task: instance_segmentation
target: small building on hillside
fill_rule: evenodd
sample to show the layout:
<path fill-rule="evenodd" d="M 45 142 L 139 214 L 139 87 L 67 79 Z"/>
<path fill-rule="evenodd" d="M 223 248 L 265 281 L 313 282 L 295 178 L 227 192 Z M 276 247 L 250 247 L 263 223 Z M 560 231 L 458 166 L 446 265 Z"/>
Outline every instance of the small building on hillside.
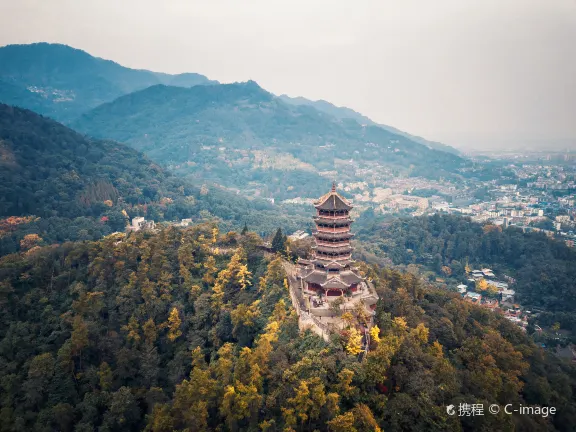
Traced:
<path fill-rule="evenodd" d="M 459 293 L 464 294 L 467 292 L 467 285 L 461 284 L 457 286 L 457 289 Z"/>
<path fill-rule="evenodd" d="M 309 237 L 309 234 L 302 230 L 298 230 L 289 236 L 287 238 L 292 241 L 301 240 L 305 238 Z"/>
<path fill-rule="evenodd" d="M 502 298 L 502 302 L 508 302 L 513 303 L 514 301 L 515 291 L 511 289 L 503 289 L 501 292 Z"/>
<path fill-rule="evenodd" d="M 126 230 L 130 231 L 151 230 L 155 229 L 156 226 L 154 221 L 148 221 L 143 217 L 134 217 L 132 220 L 132 224 L 127 227 Z"/>
<path fill-rule="evenodd" d="M 471 302 L 476 304 L 480 304 L 482 299 L 482 295 L 478 293 L 474 292 L 467 292 L 464 297 L 466 300 L 471 301 Z"/>

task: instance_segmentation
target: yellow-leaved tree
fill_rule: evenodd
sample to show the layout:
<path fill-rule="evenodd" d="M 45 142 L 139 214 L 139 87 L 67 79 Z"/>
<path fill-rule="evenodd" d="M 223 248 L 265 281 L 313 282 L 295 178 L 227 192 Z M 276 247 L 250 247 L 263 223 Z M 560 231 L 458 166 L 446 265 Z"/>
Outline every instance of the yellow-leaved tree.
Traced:
<path fill-rule="evenodd" d="M 362 351 L 362 334 L 354 327 L 350 329 L 349 334 L 348 340 L 346 346 L 346 350 L 349 354 L 354 355 L 359 355 Z"/>
<path fill-rule="evenodd" d="M 379 338 L 380 332 L 379 326 L 375 325 L 370 329 L 370 333 L 371 341 L 377 344 L 378 343 L 380 342 L 380 336 Z"/>
<path fill-rule="evenodd" d="M 183 334 L 180 329 L 181 321 L 178 310 L 175 306 L 171 311 L 168 318 L 168 322 L 167 326 L 169 330 L 168 331 L 168 340 L 173 341 Z"/>

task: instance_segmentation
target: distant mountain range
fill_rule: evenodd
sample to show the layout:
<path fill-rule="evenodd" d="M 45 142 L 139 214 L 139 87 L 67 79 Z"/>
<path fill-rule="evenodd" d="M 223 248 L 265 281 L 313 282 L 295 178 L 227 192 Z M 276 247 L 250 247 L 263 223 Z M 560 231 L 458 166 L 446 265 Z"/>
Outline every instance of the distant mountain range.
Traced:
<path fill-rule="evenodd" d="M 0 49 L 0 102 L 23 107 L 53 118 L 91 136 L 124 142 L 178 173 L 202 182 L 211 181 L 250 195 L 280 199 L 318 196 L 334 178 L 344 181 L 368 181 L 378 185 L 391 176 L 458 177 L 458 169 L 468 164 L 453 148 L 418 138 L 390 127 L 380 125 L 348 108 L 340 108 L 324 101 L 315 102 L 300 98 L 277 97 L 252 82 L 221 85 L 199 74 L 172 75 L 127 68 L 111 61 L 94 57 L 83 51 L 63 45 L 39 43 L 28 45 L 10 45 Z"/>
<path fill-rule="evenodd" d="M 353 181 L 378 178 L 385 175 L 417 175 L 430 177 L 453 176 L 456 169 L 464 165 L 465 161 L 456 155 L 435 150 L 378 126 L 362 125 L 353 119 L 336 117 L 310 106 L 290 104 L 259 87 L 254 81 L 243 83 L 182 88 L 158 85 L 121 97 L 112 102 L 100 106 L 81 116 L 72 126 L 88 135 L 122 141 L 185 174 L 213 180 L 231 187 L 263 190 L 275 197 L 317 196 L 335 176 L 337 170 L 339 179 Z"/>
<path fill-rule="evenodd" d="M 451 153 L 457 155 L 461 155 L 460 151 L 448 145 L 437 142 L 427 140 L 421 137 L 412 135 L 390 126 L 382 124 L 378 124 L 369 118 L 347 107 L 339 107 L 329 102 L 322 100 L 313 101 L 302 97 L 290 97 L 286 95 L 282 95 L 278 97 L 286 103 L 297 105 L 304 105 L 313 107 L 320 111 L 324 112 L 340 119 L 352 119 L 362 124 L 379 126 L 393 133 L 406 137 L 413 141 L 424 145 L 432 149 Z"/>
<path fill-rule="evenodd" d="M 217 83 L 200 74 L 190 73 L 175 75 L 126 68 L 112 61 L 97 58 L 81 50 L 58 44 L 38 43 L 27 45 L 9 45 L 0 48 L 0 102 L 31 109 L 61 121 L 67 122 L 77 117 L 82 113 L 103 103 L 111 101 L 122 95 L 158 84 L 165 84 L 185 87 Z"/>

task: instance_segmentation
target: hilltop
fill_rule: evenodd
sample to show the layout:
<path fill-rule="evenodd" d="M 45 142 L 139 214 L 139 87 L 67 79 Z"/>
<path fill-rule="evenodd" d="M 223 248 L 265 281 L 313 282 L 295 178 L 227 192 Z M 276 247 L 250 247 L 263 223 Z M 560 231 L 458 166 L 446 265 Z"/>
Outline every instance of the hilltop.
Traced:
<path fill-rule="evenodd" d="M 126 143 L 184 175 L 200 178 L 206 178 L 232 188 L 241 188 L 245 192 L 252 190 L 273 198 L 312 197 L 319 196 L 325 189 L 326 182 L 333 179 L 336 171 L 343 182 L 370 179 L 374 181 L 393 176 L 416 175 L 434 178 L 445 177 L 458 178 L 457 170 L 468 162 L 455 155 L 435 150 L 377 126 L 361 125 L 354 120 L 337 118 L 311 107 L 288 104 L 260 87 L 253 81 L 243 83 L 185 88 L 158 85 L 126 95 L 98 107 L 83 115 L 72 126 L 90 136 L 111 138 Z"/>
<path fill-rule="evenodd" d="M 288 219 L 279 208 L 260 200 L 249 201 L 210 185 L 193 183 L 178 177 L 162 168 L 138 151 L 116 142 L 90 139 L 54 121 L 27 110 L 0 104 L 0 218 L 35 216 L 41 219 L 13 219 L 0 221 L 0 254 L 16 250 L 24 234 L 37 233 L 48 243 L 75 240 L 95 239 L 115 231 L 122 231 L 129 217 L 144 216 L 157 222 L 185 218 L 198 219 L 219 217 L 226 220 L 229 227 L 239 228 L 246 223 L 259 227 L 259 232 L 272 232 L 278 225 L 288 229 L 295 229 L 305 223 L 296 216 Z"/>
<path fill-rule="evenodd" d="M 2 426 L 6 430 L 198 431 L 289 430 L 332 432 L 390 432 L 515 430 L 569 431 L 576 420 L 574 397 L 574 366 L 563 362 L 538 347 L 517 328 L 502 317 L 459 299 L 458 295 L 429 287 L 412 274 L 359 264 L 363 275 L 372 280 L 381 300 L 376 307 L 368 354 L 356 352 L 358 330 L 371 318 L 356 309 L 341 316 L 347 325 L 328 342 L 298 325 L 286 287 L 282 256 L 269 257 L 256 248 L 261 241 L 255 233 L 221 233 L 208 223 L 184 229 L 171 227 L 156 233 L 117 234 L 95 242 L 69 243 L 0 258 L 0 369 Z M 554 416 L 491 415 L 486 406 L 496 404 L 555 406 Z M 445 412 L 448 404 L 483 404 L 483 416 L 450 416 Z M 216 254 L 216 249 L 230 252 Z"/>
<path fill-rule="evenodd" d="M 36 43 L 27 45 L 9 45 L 0 48 L 0 102 L 34 110 L 61 121 L 70 121 L 89 109 L 128 93 L 158 84 L 167 84 L 187 87 L 217 83 L 200 74 L 190 73 L 174 75 L 127 68 L 112 61 L 95 57 L 84 51 L 60 44 Z"/>

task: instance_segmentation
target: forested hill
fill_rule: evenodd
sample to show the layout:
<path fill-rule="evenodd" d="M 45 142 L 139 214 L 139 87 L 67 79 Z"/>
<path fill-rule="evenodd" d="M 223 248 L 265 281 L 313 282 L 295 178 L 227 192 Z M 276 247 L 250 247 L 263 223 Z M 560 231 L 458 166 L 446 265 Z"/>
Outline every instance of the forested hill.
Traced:
<path fill-rule="evenodd" d="M 198 221 L 216 216 L 228 220 L 228 227 L 242 227 L 245 222 L 254 227 L 259 226 L 259 232 L 271 232 L 279 226 L 289 229 L 298 229 L 308 222 L 297 217 L 287 218 L 279 209 L 264 201 L 250 201 L 209 185 L 202 187 L 202 183 L 195 185 L 166 171 L 139 152 L 122 144 L 110 141 L 91 140 L 56 122 L 29 111 L 0 104 L 0 219 L 0 253 L 15 251 L 24 234 L 36 233 L 47 243 L 75 240 L 95 239 L 115 231 L 122 231 L 129 217 L 140 216 L 157 221 L 191 218 Z M 37 221 L 27 216 L 40 217 Z"/>
<path fill-rule="evenodd" d="M 572 312 L 576 309 L 576 251 L 568 247 L 561 241 L 550 239 L 542 233 L 525 233 L 514 227 L 506 229 L 492 225 L 483 225 L 473 222 L 469 219 L 456 216 L 435 215 L 430 217 L 398 219 L 390 223 L 374 226 L 368 226 L 358 233 L 358 238 L 371 245 L 372 251 L 380 255 L 383 253 L 397 264 L 423 264 L 442 275 L 442 266 L 448 266 L 451 276 L 462 282 L 467 278 L 465 271 L 466 262 L 473 267 L 490 267 L 515 278 L 518 301 L 527 306 L 544 308 L 549 311 L 559 312 L 563 311 Z"/>
<path fill-rule="evenodd" d="M 89 109 L 127 93 L 161 83 L 186 87 L 195 85 L 216 83 L 199 74 L 191 73 L 173 75 L 126 68 L 114 62 L 94 57 L 84 51 L 60 44 L 37 43 L 26 45 L 9 45 L 0 48 L 0 102 L 34 110 L 42 114 L 48 115 L 60 121 L 70 121 Z"/>
<path fill-rule="evenodd" d="M 156 86 L 121 97 L 114 101 L 97 107 L 72 124 L 75 128 L 92 136 L 110 138 L 123 142 L 145 152 L 154 159 L 168 164 L 184 174 L 210 179 L 231 186 L 250 187 L 253 181 L 261 190 L 277 198 L 298 197 L 317 197 L 325 190 L 326 178 L 318 174 L 324 172 L 332 180 L 335 170 L 342 181 L 365 180 L 365 172 L 438 177 L 457 177 L 456 170 L 465 165 L 466 161 L 455 155 L 434 150 L 377 126 L 363 126 L 351 119 L 339 119 L 310 107 L 287 104 L 258 86 L 254 81 L 213 86 L 196 86 L 189 89 L 165 86 Z"/>
<path fill-rule="evenodd" d="M 281 258 L 265 258 L 256 247 L 261 241 L 255 234 L 221 233 L 206 224 L 185 229 L 169 228 L 158 233 L 117 234 L 96 242 L 69 243 L 0 258 L 0 428 L 3 432 L 40 431 L 141 431 L 159 432 L 188 431 L 224 432 L 245 431 L 395 432 L 450 431 L 572 431 L 576 418 L 573 390 L 576 386 L 574 367 L 547 354 L 504 318 L 464 301 L 454 294 L 424 286 L 414 275 L 360 264 L 363 274 L 372 279 L 381 300 L 377 306 L 370 350 L 364 360 L 358 354 L 357 328 L 367 317 L 355 311 L 346 318 L 347 325 L 329 344 L 311 332 L 300 333 L 288 294 Z M 552 417 L 489 414 L 486 406 L 496 403 L 553 406 L 558 410 Z M 483 416 L 448 416 L 447 404 L 484 404 Z"/>
<path fill-rule="evenodd" d="M 318 110 L 326 113 L 340 119 L 352 119 L 362 124 L 378 126 L 395 134 L 404 136 L 411 140 L 424 145 L 432 149 L 451 153 L 457 155 L 461 155 L 460 151 L 448 145 L 441 143 L 427 140 L 421 137 L 409 134 L 391 126 L 377 123 L 358 112 L 346 107 L 340 107 L 323 100 L 310 100 L 303 97 L 290 97 L 286 95 L 280 95 L 280 99 L 285 102 L 290 104 L 311 106 Z"/>

